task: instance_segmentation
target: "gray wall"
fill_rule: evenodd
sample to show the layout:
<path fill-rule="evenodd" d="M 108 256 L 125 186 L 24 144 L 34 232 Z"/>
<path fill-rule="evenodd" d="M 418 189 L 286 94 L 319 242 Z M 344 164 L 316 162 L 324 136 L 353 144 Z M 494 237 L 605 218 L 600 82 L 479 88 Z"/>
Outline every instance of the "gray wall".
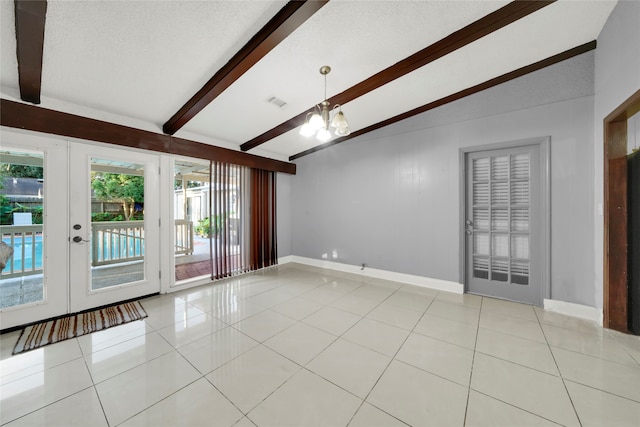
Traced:
<path fill-rule="evenodd" d="M 598 38 L 598 46 L 596 50 L 595 71 L 595 118 L 594 173 L 595 210 L 602 206 L 603 200 L 603 119 L 633 94 L 640 89 L 640 1 L 625 1 L 618 2 L 605 25 Z M 595 295 L 597 307 L 602 307 L 603 301 L 603 217 L 599 212 L 594 231 L 596 243 L 594 254 L 596 270 L 595 279 Z"/>
<path fill-rule="evenodd" d="M 292 254 L 292 225 L 291 216 L 292 212 L 291 207 L 291 183 L 292 175 L 282 173 L 278 173 L 277 178 L 276 203 L 277 215 L 277 233 L 278 257 L 284 257 Z"/>
<path fill-rule="evenodd" d="M 593 158 L 593 80 L 594 56 L 591 52 L 378 131 L 297 160 L 298 174 L 291 179 L 292 251 L 294 255 L 358 265 L 364 263 L 374 268 L 458 282 L 462 282 L 459 264 L 461 222 L 459 216 L 459 148 L 551 135 L 552 184 L 552 298 L 581 304 L 594 305 L 594 265 Z"/>

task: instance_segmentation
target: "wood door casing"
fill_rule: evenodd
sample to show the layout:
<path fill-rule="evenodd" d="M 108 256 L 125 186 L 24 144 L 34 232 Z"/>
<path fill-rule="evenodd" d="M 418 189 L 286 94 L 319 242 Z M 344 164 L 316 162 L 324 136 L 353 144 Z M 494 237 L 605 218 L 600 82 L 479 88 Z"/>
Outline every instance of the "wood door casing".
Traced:
<path fill-rule="evenodd" d="M 640 110 L 640 89 L 604 119 L 604 242 L 603 289 L 604 295 L 603 312 L 603 326 L 609 328 L 628 333 L 628 264 L 627 249 L 628 245 L 627 172 L 627 120 Z"/>

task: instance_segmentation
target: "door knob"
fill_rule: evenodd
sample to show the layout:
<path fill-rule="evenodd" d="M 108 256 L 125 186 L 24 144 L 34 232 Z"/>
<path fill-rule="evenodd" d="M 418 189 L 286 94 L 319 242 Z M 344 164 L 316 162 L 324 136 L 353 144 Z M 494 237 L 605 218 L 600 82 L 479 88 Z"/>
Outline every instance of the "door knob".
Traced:
<path fill-rule="evenodd" d="M 466 230 L 466 234 L 469 235 L 473 234 L 472 233 L 472 230 Z"/>
<path fill-rule="evenodd" d="M 84 242 L 89 242 L 89 240 L 85 240 L 80 236 L 75 236 L 72 238 L 73 242 L 77 243 Z"/>

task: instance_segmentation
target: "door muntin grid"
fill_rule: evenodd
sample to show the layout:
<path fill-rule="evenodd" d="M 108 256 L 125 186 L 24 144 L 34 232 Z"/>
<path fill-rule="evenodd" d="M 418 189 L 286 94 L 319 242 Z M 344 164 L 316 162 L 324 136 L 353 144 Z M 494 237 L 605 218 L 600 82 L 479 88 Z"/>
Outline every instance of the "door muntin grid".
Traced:
<path fill-rule="evenodd" d="M 481 157 L 472 159 L 472 210 L 471 214 L 473 231 L 472 258 L 472 274 L 474 278 L 525 286 L 529 285 L 531 242 L 530 230 L 531 176 L 531 161 L 529 152 Z"/>

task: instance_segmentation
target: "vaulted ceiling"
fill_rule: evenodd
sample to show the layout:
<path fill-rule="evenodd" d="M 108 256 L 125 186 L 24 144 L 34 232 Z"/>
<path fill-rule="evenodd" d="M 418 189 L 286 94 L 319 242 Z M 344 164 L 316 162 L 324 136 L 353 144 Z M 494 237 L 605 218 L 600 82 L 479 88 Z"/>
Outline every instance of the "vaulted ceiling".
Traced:
<path fill-rule="evenodd" d="M 292 159 L 345 140 L 594 48 L 596 40 L 616 1 L 403 1 L 359 1 L 341 0 L 296 2 L 276 1 L 47 1 L 43 37 L 31 26 L 39 13 L 20 9 L 31 1 L 1 1 L 0 6 L 0 81 L 2 98 L 38 101 L 25 95 L 36 90 L 44 107 L 282 160 Z M 298 135 L 306 113 L 324 99 L 324 79 L 318 68 L 329 64 L 333 70 L 327 77 L 327 95 L 332 104 L 341 103 L 353 134 L 324 143 Z M 34 39 L 42 41 L 41 71 L 29 44 Z M 282 107 L 268 101 L 274 97 L 285 103 Z M 28 61 L 17 64 L 21 51 Z"/>

